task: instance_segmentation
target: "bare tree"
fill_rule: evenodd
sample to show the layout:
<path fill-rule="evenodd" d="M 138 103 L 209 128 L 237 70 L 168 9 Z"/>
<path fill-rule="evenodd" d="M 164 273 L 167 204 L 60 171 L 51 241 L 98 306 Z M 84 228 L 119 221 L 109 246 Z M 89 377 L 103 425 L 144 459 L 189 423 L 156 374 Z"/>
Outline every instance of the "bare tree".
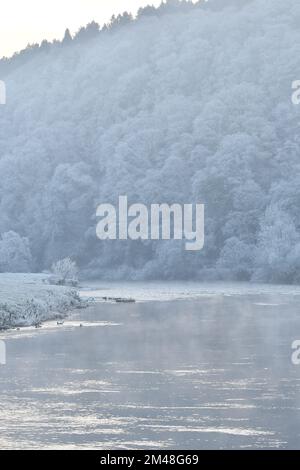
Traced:
<path fill-rule="evenodd" d="M 70 282 L 75 285 L 77 283 L 78 279 L 78 268 L 75 261 L 72 260 L 72 259 L 68 257 L 61 260 L 60 260 L 53 264 L 51 269 L 54 275 L 58 277 L 59 279 L 58 283 L 62 284 L 66 284 Z"/>

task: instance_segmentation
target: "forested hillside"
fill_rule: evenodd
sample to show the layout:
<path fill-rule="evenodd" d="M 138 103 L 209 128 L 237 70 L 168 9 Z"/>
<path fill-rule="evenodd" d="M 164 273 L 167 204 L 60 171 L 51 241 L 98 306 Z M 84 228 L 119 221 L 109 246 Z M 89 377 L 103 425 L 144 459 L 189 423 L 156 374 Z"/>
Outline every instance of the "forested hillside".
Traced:
<path fill-rule="evenodd" d="M 0 62 L 0 76 L 7 84 L 7 104 L 0 109 L 0 270 L 41 270 L 49 268 L 55 260 L 68 256 L 75 258 L 85 275 L 116 279 L 248 279 L 272 282 L 300 283 L 300 107 L 291 104 L 292 82 L 300 78 L 300 3 L 294 0 L 211 0 L 195 5 L 171 1 L 157 10 L 151 8 L 142 10 L 136 20 L 125 14 L 100 30 L 96 23 L 82 29 L 73 40 L 67 33 L 64 41 L 29 48 L 26 52 Z M 127 195 L 130 203 L 204 203 L 206 208 L 205 247 L 201 252 L 185 252 L 182 241 L 101 241 L 96 238 L 96 206 L 104 202 L 117 203 L 119 195 Z"/>

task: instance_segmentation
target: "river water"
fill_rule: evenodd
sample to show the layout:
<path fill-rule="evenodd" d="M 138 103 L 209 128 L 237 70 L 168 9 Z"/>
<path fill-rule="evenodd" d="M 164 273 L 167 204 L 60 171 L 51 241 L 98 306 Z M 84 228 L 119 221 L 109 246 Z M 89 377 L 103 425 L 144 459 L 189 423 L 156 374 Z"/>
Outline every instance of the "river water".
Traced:
<path fill-rule="evenodd" d="M 76 311 L 61 325 L 51 322 L 45 324 L 42 329 L 27 328 L 2 334 L 0 338 L 5 340 L 7 349 L 7 364 L 0 367 L 0 449 L 199 449 L 300 448 L 300 366 L 291 364 L 292 342 L 300 338 L 300 288 L 289 287 L 251 286 L 246 284 L 224 285 L 170 284 L 95 284 L 82 290 L 83 297 L 93 297 L 95 301 L 88 309 Z M 117 304 L 100 301 L 102 296 L 115 296 L 136 297 L 136 304 Z"/>

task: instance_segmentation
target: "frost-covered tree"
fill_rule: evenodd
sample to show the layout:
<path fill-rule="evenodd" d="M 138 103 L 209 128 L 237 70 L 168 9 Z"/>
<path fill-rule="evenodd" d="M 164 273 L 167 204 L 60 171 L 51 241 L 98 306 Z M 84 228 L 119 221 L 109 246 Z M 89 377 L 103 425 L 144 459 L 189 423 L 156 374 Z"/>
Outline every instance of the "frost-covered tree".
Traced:
<path fill-rule="evenodd" d="M 94 38 L 99 34 L 100 30 L 100 25 L 94 21 L 90 22 L 86 27 L 81 27 L 79 31 L 77 33 L 74 38 L 77 41 L 87 41 Z"/>
<path fill-rule="evenodd" d="M 65 258 L 63 259 L 58 261 L 53 264 L 51 268 L 52 273 L 58 278 L 58 282 L 62 284 L 66 284 L 69 281 L 70 282 L 76 283 L 78 280 L 78 271 L 79 271 L 75 261 L 74 261 L 70 258 Z"/>
<path fill-rule="evenodd" d="M 261 281 L 286 282 L 293 283 L 295 280 L 300 281 L 300 234 L 296 228 L 292 218 L 278 207 L 273 205 L 268 208 L 261 222 L 261 229 L 258 236 L 258 242 L 255 254 L 253 279 Z"/>
<path fill-rule="evenodd" d="M 0 239 L 0 272 L 9 272 L 16 273 L 29 272 L 32 268 L 33 262 L 30 250 L 29 244 L 29 240 L 12 231 L 10 231 L 3 234 Z"/>
<path fill-rule="evenodd" d="M 218 271 L 220 276 L 224 279 L 233 279 L 241 281 L 245 281 L 251 278 L 253 262 L 254 252 L 254 246 L 249 245 L 245 242 L 241 241 L 235 237 L 226 240 L 224 247 L 221 252 L 220 257 L 217 264 Z"/>

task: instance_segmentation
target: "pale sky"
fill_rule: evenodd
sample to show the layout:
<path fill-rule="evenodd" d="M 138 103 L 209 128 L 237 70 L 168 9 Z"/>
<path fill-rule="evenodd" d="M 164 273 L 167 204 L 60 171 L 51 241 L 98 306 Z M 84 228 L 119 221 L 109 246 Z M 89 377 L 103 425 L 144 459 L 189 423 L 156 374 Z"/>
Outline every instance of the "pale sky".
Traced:
<path fill-rule="evenodd" d="M 123 13 L 125 11 L 136 13 L 139 7 L 151 4 L 156 6 L 160 4 L 162 0 L 0 0 L 0 56 L 9 55 L 25 47 L 29 43 L 41 42 L 44 39 L 52 40 L 53 38 L 61 39 L 67 26 L 73 34 L 82 26 L 94 20 L 102 24 L 108 21 L 113 14 Z"/>

